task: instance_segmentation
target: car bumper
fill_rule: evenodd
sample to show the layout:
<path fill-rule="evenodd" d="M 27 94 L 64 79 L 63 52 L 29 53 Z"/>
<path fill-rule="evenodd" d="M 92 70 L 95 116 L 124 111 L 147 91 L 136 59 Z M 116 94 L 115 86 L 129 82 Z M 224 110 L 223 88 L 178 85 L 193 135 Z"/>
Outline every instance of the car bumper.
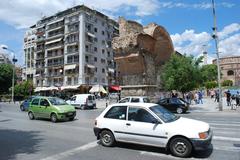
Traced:
<path fill-rule="evenodd" d="M 62 113 L 58 114 L 58 119 L 62 119 L 62 120 L 70 118 L 74 118 L 76 115 L 76 111 L 72 112 Z"/>
<path fill-rule="evenodd" d="M 213 134 L 211 130 L 209 133 L 209 136 L 205 139 L 191 139 L 192 144 L 194 149 L 197 150 L 204 150 L 208 149 L 208 148 L 211 143 Z"/>
<path fill-rule="evenodd" d="M 99 134 L 101 130 L 101 129 L 97 127 L 94 127 L 93 129 L 94 133 L 97 138 L 98 140 L 99 138 Z"/>

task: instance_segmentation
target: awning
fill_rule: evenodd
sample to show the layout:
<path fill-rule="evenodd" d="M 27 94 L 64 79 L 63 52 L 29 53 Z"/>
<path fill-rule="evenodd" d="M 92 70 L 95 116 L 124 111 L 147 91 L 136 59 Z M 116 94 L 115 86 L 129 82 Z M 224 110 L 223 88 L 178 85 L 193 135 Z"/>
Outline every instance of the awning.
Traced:
<path fill-rule="evenodd" d="M 97 37 L 95 35 L 89 32 L 87 32 L 88 35 L 94 38 Z"/>
<path fill-rule="evenodd" d="M 73 65 L 68 65 L 64 66 L 64 68 L 65 70 L 74 69 L 76 68 L 76 64 L 71 64 Z"/>
<path fill-rule="evenodd" d="M 114 69 L 112 68 L 108 68 L 108 71 L 114 73 Z"/>
<path fill-rule="evenodd" d="M 91 69 L 97 68 L 93 65 L 89 64 L 85 65 L 89 68 L 93 68 Z"/>
<path fill-rule="evenodd" d="M 36 92 L 45 91 L 54 90 L 58 90 L 58 87 L 51 86 L 53 87 L 38 87 L 33 91 Z"/>
<path fill-rule="evenodd" d="M 65 86 L 61 87 L 61 90 L 76 90 L 81 86 L 79 85 L 74 85 L 72 86 Z"/>
<path fill-rule="evenodd" d="M 114 86 L 109 86 L 110 89 L 116 91 L 120 91 L 121 89 L 121 87 L 116 85 L 112 85 Z"/>
<path fill-rule="evenodd" d="M 60 19 L 55 20 L 47 24 L 48 25 L 50 25 L 58 22 L 63 21 L 64 18 L 60 18 Z"/>
<path fill-rule="evenodd" d="M 57 38 L 59 39 L 54 39 L 54 40 L 46 42 L 45 45 L 53 43 L 58 42 L 62 40 L 62 38 Z"/>
<path fill-rule="evenodd" d="M 96 93 L 101 92 L 106 94 L 107 92 L 103 87 L 102 85 L 96 85 L 92 86 L 92 88 L 88 91 L 91 93 L 95 93 L 98 92 Z"/>

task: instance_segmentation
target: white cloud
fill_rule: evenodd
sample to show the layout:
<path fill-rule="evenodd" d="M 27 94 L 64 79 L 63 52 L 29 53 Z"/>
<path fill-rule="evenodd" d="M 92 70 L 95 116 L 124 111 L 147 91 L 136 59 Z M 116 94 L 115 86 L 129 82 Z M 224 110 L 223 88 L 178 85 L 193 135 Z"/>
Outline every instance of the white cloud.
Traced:
<path fill-rule="evenodd" d="M 203 9 L 208 9 L 212 8 L 212 3 L 208 3 L 204 2 L 200 3 L 196 3 L 192 4 L 188 3 L 176 2 L 178 3 L 174 2 L 160 2 L 159 4 L 161 8 L 182 8 Z M 235 4 L 226 2 L 221 2 L 223 3 L 217 3 L 215 4 L 217 8 L 218 7 L 231 8 L 235 6 Z"/>
<path fill-rule="evenodd" d="M 240 29 L 240 24 L 236 23 L 232 23 L 232 24 L 225 27 L 224 28 L 221 32 L 218 32 L 218 35 L 220 39 L 223 39 L 227 37 L 231 34 L 239 31 Z"/>
<path fill-rule="evenodd" d="M 59 11 L 64 10 L 73 6 L 83 4 L 89 7 L 97 10 L 107 14 L 114 18 L 119 16 L 116 16 L 117 12 L 124 10 L 133 14 L 137 16 L 143 16 L 155 14 L 159 8 L 157 0 L 127 0 L 129 1 L 121 0 L 116 1 L 102 0 L 72 0 L 68 1 L 62 0 L 50 0 L 52 1 L 46 0 L 9 0 L 7 1 L 0 1 L 0 21 L 4 21 L 4 22 L 12 25 L 18 28 L 27 28 L 32 25 L 36 23 L 36 21 L 40 19 L 42 15 L 49 16 Z"/>
<path fill-rule="evenodd" d="M 208 51 L 212 45 L 213 41 L 210 34 L 205 32 L 197 33 L 196 34 L 194 30 L 185 30 L 182 34 L 177 33 L 171 36 L 175 49 L 181 53 L 191 54 L 196 56 L 200 54 L 205 50 Z M 240 26 L 238 23 L 234 23 L 224 27 L 219 33 L 220 38 L 219 43 L 219 48 L 220 56 L 222 57 L 236 55 L 234 56 L 240 55 Z M 203 47 L 203 45 L 206 45 L 206 48 Z"/>

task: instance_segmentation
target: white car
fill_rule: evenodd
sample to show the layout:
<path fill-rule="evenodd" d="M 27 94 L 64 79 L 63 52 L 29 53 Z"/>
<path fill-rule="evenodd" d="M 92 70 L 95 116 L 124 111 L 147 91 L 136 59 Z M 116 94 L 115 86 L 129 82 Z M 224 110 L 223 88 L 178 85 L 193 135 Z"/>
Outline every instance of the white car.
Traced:
<path fill-rule="evenodd" d="M 84 109 L 91 109 L 96 108 L 96 103 L 95 96 L 91 94 L 79 94 L 72 96 L 69 100 L 65 101 L 69 104 L 75 106 L 75 108 Z"/>
<path fill-rule="evenodd" d="M 123 98 L 117 103 L 125 103 L 129 102 L 136 103 L 150 103 L 150 99 L 148 97 L 140 96 L 131 96 Z"/>
<path fill-rule="evenodd" d="M 164 147 L 168 150 L 170 150 L 173 155 L 180 157 L 187 157 L 191 154 L 192 150 L 198 150 L 207 149 L 211 143 L 212 137 L 212 133 L 208 124 L 204 122 L 181 117 L 177 116 L 160 106 L 156 104 L 150 103 L 119 103 L 108 106 L 95 120 L 94 133 L 99 140 L 103 146 L 113 146 L 115 142 L 123 142 L 132 143 L 155 146 Z"/>

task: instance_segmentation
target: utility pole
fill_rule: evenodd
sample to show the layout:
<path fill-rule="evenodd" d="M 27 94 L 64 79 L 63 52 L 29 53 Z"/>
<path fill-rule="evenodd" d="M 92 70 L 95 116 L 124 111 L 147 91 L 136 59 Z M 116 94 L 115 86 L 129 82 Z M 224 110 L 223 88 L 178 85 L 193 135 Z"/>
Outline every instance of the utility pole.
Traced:
<path fill-rule="evenodd" d="M 215 41 L 215 45 L 217 58 L 217 63 L 218 79 L 218 84 L 219 100 L 219 105 L 218 103 L 219 107 L 218 106 L 220 112 L 221 111 L 223 110 L 222 99 L 222 93 L 221 84 L 221 80 L 220 73 L 221 75 L 220 66 L 219 54 L 218 45 L 218 41 L 219 43 L 217 32 L 216 16 L 215 7 L 215 5 L 214 0 L 212 0 L 213 17 L 214 23 L 214 27 L 212 28 L 213 30 L 213 34 L 212 36 Z"/>

